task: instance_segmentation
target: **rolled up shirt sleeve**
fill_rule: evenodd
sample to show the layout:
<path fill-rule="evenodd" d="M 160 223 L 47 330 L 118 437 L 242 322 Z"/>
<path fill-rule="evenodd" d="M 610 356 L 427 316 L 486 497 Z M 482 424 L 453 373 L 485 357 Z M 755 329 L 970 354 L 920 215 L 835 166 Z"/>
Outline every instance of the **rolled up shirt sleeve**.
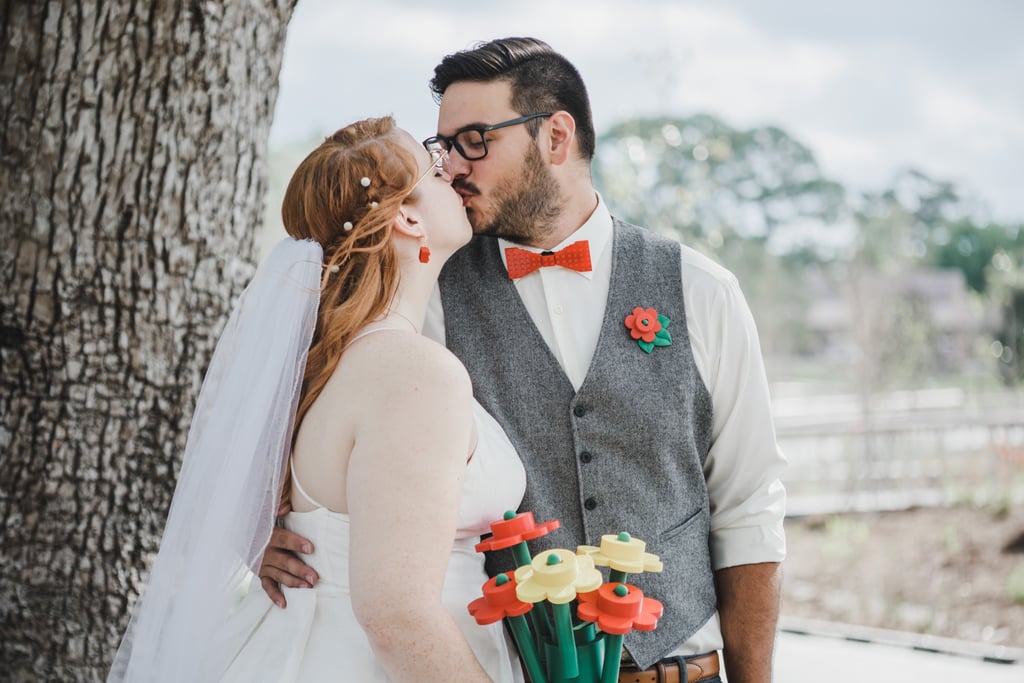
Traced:
<path fill-rule="evenodd" d="M 786 553 L 784 522 L 786 495 L 782 480 L 787 461 L 778 446 L 771 411 L 771 401 L 755 323 L 735 276 L 717 264 L 687 247 L 682 246 L 683 283 L 688 330 L 697 367 L 711 396 L 713 407 L 712 443 L 704 467 L 710 501 L 711 550 L 713 569 L 717 570 L 735 565 L 783 561 Z"/>

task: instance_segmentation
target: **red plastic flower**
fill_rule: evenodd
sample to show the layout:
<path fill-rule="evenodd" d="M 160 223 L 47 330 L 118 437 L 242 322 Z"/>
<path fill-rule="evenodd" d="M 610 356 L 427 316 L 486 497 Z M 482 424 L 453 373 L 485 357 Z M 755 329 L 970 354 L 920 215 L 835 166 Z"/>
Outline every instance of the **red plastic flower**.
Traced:
<path fill-rule="evenodd" d="M 579 618 L 589 622 L 597 622 L 599 628 L 606 633 L 617 635 L 624 635 L 634 629 L 641 631 L 653 631 L 664 609 L 661 602 L 652 598 L 646 598 L 640 589 L 624 583 L 605 583 L 593 592 L 578 594 L 579 602 L 577 613 Z"/>
<path fill-rule="evenodd" d="M 651 353 L 656 346 L 670 346 L 672 342 L 671 335 L 667 329 L 671 321 L 667 316 L 660 314 L 653 308 L 638 307 L 634 308 L 632 313 L 626 316 L 624 323 L 629 330 L 631 338 L 637 342 L 641 349 L 647 353 Z"/>
<path fill-rule="evenodd" d="M 519 543 L 535 539 L 545 535 L 558 528 L 560 524 L 557 519 L 542 523 L 535 523 L 532 511 L 516 514 L 511 511 L 505 513 L 505 519 L 490 524 L 492 536 L 482 541 L 475 546 L 476 552 L 494 551 L 511 547 Z"/>
<path fill-rule="evenodd" d="M 468 611 L 476 620 L 479 625 L 485 625 L 493 623 L 507 617 L 519 616 L 531 610 L 534 604 L 520 601 L 516 594 L 516 584 L 513 571 L 497 575 L 488 581 L 482 586 L 483 597 L 475 599 L 468 606 Z"/>
<path fill-rule="evenodd" d="M 649 343 L 654 341 L 657 334 L 662 328 L 657 311 L 653 308 L 649 308 L 635 307 L 631 315 L 628 315 L 625 320 L 625 324 L 630 330 L 631 338 L 638 340 L 642 340 Z"/>

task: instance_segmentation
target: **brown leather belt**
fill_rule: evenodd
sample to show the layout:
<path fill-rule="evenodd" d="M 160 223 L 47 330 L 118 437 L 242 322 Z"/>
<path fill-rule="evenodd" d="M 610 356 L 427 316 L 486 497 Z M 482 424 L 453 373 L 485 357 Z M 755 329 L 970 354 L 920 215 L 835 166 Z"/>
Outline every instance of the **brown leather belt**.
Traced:
<path fill-rule="evenodd" d="M 711 678 L 719 674 L 719 658 L 717 652 L 685 659 L 686 672 L 684 676 L 680 668 L 679 659 L 668 659 L 657 662 L 650 669 L 638 670 L 635 665 L 623 665 L 620 670 L 619 683 L 694 683 Z"/>

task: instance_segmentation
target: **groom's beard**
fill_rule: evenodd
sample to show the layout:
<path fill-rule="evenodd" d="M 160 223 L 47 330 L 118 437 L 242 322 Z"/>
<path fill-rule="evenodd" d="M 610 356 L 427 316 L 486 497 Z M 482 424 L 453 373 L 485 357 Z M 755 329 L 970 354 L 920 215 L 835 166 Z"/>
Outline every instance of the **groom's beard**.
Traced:
<path fill-rule="evenodd" d="M 498 184 L 491 194 L 494 214 L 490 221 L 480 224 L 479 220 L 486 221 L 486 216 L 475 216 L 470 212 L 470 220 L 476 234 L 502 238 L 521 244 L 532 244 L 541 241 L 555 230 L 555 224 L 561 212 L 560 192 L 556 181 L 534 145 L 530 145 L 521 168 L 516 170 L 513 175 Z"/>

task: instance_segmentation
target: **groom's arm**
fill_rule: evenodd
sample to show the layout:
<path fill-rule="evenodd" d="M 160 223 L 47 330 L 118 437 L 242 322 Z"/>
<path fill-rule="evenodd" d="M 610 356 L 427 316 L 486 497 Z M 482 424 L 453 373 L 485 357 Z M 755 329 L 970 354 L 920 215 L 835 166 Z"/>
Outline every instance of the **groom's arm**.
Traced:
<path fill-rule="evenodd" d="M 307 539 L 286 529 L 275 526 L 269 543 L 265 551 L 258 573 L 263 589 L 273 602 L 282 608 L 286 607 L 286 600 L 283 593 L 280 589 L 280 585 L 296 588 L 309 588 L 316 584 L 318 577 L 315 571 L 299 559 L 298 554 L 309 554 L 313 552 L 313 544 Z M 282 510 L 280 514 L 285 514 L 288 510 Z"/>
<path fill-rule="evenodd" d="M 772 679 L 772 664 L 781 593 L 781 565 L 777 563 L 757 563 L 724 568 L 716 571 L 716 582 L 721 629 L 724 642 L 723 653 L 725 669 L 732 683 L 769 683 Z"/>

